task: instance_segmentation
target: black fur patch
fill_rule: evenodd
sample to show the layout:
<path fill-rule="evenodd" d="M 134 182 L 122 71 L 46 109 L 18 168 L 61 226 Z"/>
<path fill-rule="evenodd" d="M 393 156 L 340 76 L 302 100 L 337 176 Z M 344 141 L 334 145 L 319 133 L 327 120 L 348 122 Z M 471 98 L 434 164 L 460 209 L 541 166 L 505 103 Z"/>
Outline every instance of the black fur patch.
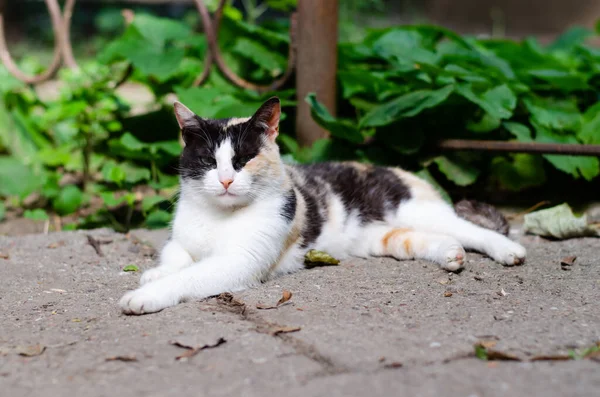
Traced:
<path fill-rule="evenodd" d="M 307 177 L 307 189 L 318 191 L 327 188 L 319 185 L 319 179 L 328 184 L 332 191 L 340 196 L 347 210 L 358 210 L 360 218 L 363 223 L 383 220 L 386 212 L 395 210 L 401 202 L 410 198 L 410 190 L 395 173 L 385 167 L 370 167 L 364 170 L 360 170 L 348 164 L 340 163 L 320 163 L 316 164 L 295 167 Z"/>
<path fill-rule="evenodd" d="M 295 180 L 294 184 L 304 199 L 306 207 L 306 213 L 305 224 L 301 234 L 303 238 L 302 241 L 301 248 L 305 248 L 314 242 L 320 235 L 325 220 L 321 212 L 322 207 L 327 205 L 326 203 L 320 204 L 317 196 L 313 190 L 308 188 L 308 184 L 299 183 Z"/>
<path fill-rule="evenodd" d="M 182 132 L 186 145 L 180 159 L 180 175 L 184 178 L 200 179 L 211 169 L 216 168 L 215 153 L 217 149 L 225 139 L 230 138 L 235 154 L 232 160 L 233 166 L 237 172 L 244 167 L 246 163 L 258 154 L 262 145 L 262 135 L 265 131 L 264 127 L 252 119 L 248 121 L 227 127 L 228 122 L 232 119 L 202 119 L 196 116 L 195 120 L 184 127 Z"/>
<path fill-rule="evenodd" d="M 496 231 L 506 236 L 509 234 L 509 224 L 505 217 L 494 207 L 485 203 L 472 200 L 462 200 L 455 205 L 455 211 L 459 217 L 485 228 Z"/>
<path fill-rule="evenodd" d="M 286 200 L 281 210 L 281 215 L 289 222 L 293 221 L 296 211 L 297 203 L 297 199 L 294 190 L 290 190 L 290 191 L 286 196 Z"/>

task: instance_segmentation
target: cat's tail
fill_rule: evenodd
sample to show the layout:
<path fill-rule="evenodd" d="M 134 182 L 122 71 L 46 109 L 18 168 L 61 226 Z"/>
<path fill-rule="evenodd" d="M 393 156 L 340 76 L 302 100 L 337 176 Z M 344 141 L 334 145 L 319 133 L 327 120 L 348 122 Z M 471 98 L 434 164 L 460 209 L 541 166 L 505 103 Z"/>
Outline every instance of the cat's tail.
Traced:
<path fill-rule="evenodd" d="M 491 205 L 485 203 L 472 200 L 462 200 L 454 205 L 455 212 L 459 217 L 484 228 L 492 230 L 504 235 L 507 236 L 509 232 L 509 225 L 507 220 L 501 212 Z"/>

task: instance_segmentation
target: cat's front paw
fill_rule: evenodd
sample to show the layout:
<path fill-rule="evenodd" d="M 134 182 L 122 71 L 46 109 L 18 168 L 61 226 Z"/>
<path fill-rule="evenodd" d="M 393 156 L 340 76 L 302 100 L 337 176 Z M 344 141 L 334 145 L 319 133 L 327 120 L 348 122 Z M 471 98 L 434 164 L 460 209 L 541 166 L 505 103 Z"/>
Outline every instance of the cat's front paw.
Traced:
<path fill-rule="evenodd" d="M 150 282 L 158 280 L 164 277 L 173 273 L 173 272 L 166 271 L 165 269 L 160 267 L 156 267 L 148 270 L 143 273 L 140 280 L 140 285 L 142 286 Z"/>
<path fill-rule="evenodd" d="M 126 293 L 121 299 L 119 303 L 123 313 L 138 315 L 152 313 L 160 311 L 168 307 L 178 304 L 166 294 L 152 288 L 143 287 L 136 290 Z"/>

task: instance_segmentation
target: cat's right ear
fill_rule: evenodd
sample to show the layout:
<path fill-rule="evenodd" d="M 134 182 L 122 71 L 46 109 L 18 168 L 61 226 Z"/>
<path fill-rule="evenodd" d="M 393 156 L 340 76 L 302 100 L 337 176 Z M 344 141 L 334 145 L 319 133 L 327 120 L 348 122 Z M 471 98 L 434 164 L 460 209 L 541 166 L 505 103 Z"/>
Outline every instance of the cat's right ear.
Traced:
<path fill-rule="evenodd" d="M 174 112 L 180 128 L 182 132 L 182 136 L 185 143 L 187 144 L 189 138 L 186 133 L 186 130 L 193 128 L 200 128 L 201 119 L 197 115 L 184 105 L 180 102 L 176 101 L 174 103 Z"/>

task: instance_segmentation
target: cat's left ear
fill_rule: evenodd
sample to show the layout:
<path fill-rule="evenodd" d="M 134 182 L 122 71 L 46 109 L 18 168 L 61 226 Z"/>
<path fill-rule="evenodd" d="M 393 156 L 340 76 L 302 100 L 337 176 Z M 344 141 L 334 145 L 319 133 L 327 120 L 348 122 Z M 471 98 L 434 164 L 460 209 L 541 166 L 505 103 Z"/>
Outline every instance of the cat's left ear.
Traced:
<path fill-rule="evenodd" d="M 263 104 L 257 111 L 252 118 L 255 123 L 259 124 L 265 129 L 265 133 L 270 140 L 274 142 L 279 132 L 279 124 L 281 113 L 281 107 L 279 97 L 272 97 Z"/>

